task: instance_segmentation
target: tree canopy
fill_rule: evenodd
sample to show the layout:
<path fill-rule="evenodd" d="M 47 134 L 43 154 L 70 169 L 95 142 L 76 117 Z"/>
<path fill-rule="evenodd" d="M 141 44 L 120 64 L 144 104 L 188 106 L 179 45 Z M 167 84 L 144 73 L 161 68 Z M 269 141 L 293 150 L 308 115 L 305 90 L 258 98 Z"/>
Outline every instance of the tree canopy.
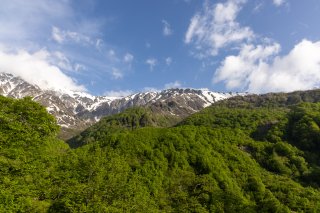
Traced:
<path fill-rule="evenodd" d="M 174 126 L 166 127 L 171 122 L 170 118 L 153 114 L 149 109 L 135 108 L 116 115 L 107 117 L 66 143 L 55 138 L 59 129 L 53 117 L 47 113 L 45 109 L 28 98 L 17 100 L 0 97 L 0 212 L 320 212 L 320 158 L 320 103 L 313 103 L 303 99 L 284 104 L 276 98 L 263 99 L 259 98 L 237 98 L 215 104 L 191 116 Z"/>

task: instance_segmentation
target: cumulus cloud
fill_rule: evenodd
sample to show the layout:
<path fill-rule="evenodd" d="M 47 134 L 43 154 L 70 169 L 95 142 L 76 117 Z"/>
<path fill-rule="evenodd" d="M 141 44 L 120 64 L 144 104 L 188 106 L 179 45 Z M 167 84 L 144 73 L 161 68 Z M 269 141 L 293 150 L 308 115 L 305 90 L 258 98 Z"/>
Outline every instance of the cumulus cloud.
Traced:
<path fill-rule="evenodd" d="M 251 28 L 241 26 L 237 19 L 239 13 L 246 0 L 228 0 L 224 3 L 210 4 L 208 0 L 204 5 L 202 11 L 195 14 L 192 18 L 188 29 L 185 35 L 185 44 L 192 44 L 195 50 L 195 56 L 201 58 L 209 56 L 216 56 L 221 48 L 232 48 L 235 54 L 227 56 L 216 70 L 213 79 L 213 83 L 223 82 L 227 89 L 247 91 L 257 93 L 302 90 L 315 88 L 320 86 L 320 41 L 314 42 L 308 40 L 304 40 L 299 43 L 288 53 L 284 55 L 280 55 L 281 45 L 269 38 L 265 38 L 255 34 Z M 279 6 L 286 4 L 287 0 L 273 0 L 274 5 Z M 262 2 L 255 7 L 256 12 L 262 6 Z"/>
<path fill-rule="evenodd" d="M 163 35 L 165 36 L 169 36 L 173 34 L 173 31 L 168 21 L 164 20 L 162 20 L 163 28 Z"/>
<path fill-rule="evenodd" d="M 49 56 L 43 60 L 49 65 L 58 69 L 65 75 L 69 75 L 84 80 L 90 81 L 94 78 L 100 78 L 119 79 L 132 69 L 131 64 L 128 60 L 131 60 L 129 55 L 126 56 L 126 50 L 111 44 L 101 39 L 106 22 L 105 18 L 94 17 L 88 14 L 78 13 L 73 6 L 73 1 L 67 0 L 34 0 L 30 1 L 14 0 L 2 0 L 0 10 L 0 50 L 6 50 L 5 53 L 18 54 L 19 50 L 23 50 L 31 56 L 36 52 L 40 52 L 44 50 Z M 117 55 L 111 56 L 108 52 L 111 48 Z M 53 86 L 56 82 L 52 82 Z M 50 78 L 45 79 L 50 81 Z"/>
<path fill-rule="evenodd" d="M 260 93 L 274 91 L 272 92 L 302 90 L 311 89 L 320 86 L 320 41 L 316 42 L 312 42 L 308 40 L 303 40 L 294 47 L 287 55 L 279 56 L 280 45 L 275 43 L 268 46 L 264 46 L 244 45 L 238 55 L 234 56 L 228 56 L 222 63 L 215 75 L 213 81 L 217 82 L 224 81 L 228 89 L 243 89 L 252 92 Z"/>
<path fill-rule="evenodd" d="M 129 90 L 113 90 L 109 91 L 107 91 L 103 94 L 106 96 L 113 97 L 125 97 L 130 95 L 133 94 L 133 91 Z"/>
<path fill-rule="evenodd" d="M 186 31 L 184 42 L 187 44 L 193 44 L 196 51 L 196 56 L 201 58 L 208 56 L 213 56 L 217 55 L 220 49 L 227 46 L 238 44 L 244 41 L 251 40 L 254 36 L 253 31 L 248 27 L 242 27 L 236 20 L 237 16 L 246 0 L 229 0 L 224 3 L 220 3 L 213 5 L 208 2 L 205 3 L 202 10 L 194 15 L 191 19 L 187 32 Z"/>
<path fill-rule="evenodd" d="M 58 67 L 51 64 L 49 59 L 53 56 L 48 51 L 42 50 L 32 53 L 22 50 L 12 53 L 14 52 L 9 53 L 0 49 L 0 72 L 10 73 L 16 76 L 20 77 L 26 81 L 32 84 L 38 85 L 41 89 L 67 90 L 80 91 L 86 91 L 85 87 L 81 85 L 77 84 L 77 82 L 63 73 Z"/>
<path fill-rule="evenodd" d="M 145 63 L 148 65 L 149 65 L 150 70 L 153 71 L 154 67 L 156 66 L 158 62 L 157 59 L 153 58 L 148 58 L 150 59 L 147 59 Z"/>
<path fill-rule="evenodd" d="M 273 0 L 273 4 L 277 6 L 279 6 L 283 5 L 286 1 L 287 0 Z"/>
<path fill-rule="evenodd" d="M 173 81 L 175 82 L 171 82 L 164 85 L 164 89 L 179 88 L 182 86 L 180 82 L 178 81 Z"/>

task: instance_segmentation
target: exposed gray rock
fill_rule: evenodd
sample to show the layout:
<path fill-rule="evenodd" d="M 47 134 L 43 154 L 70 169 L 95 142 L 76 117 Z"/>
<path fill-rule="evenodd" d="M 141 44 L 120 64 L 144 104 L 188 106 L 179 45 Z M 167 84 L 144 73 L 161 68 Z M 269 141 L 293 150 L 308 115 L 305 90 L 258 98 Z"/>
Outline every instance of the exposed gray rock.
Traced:
<path fill-rule="evenodd" d="M 158 111 L 181 117 L 185 117 L 210 105 L 216 101 L 231 97 L 240 94 L 236 93 L 218 93 L 203 89 L 170 89 L 157 92 L 136 93 L 126 97 L 93 96 L 89 94 L 81 92 L 65 91 L 43 90 L 36 85 L 32 85 L 20 78 L 7 73 L 0 73 L 0 95 L 16 98 L 21 98 L 29 96 L 46 107 L 49 113 L 55 116 L 59 125 L 65 128 L 78 129 L 83 129 L 89 125 L 99 120 L 104 116 L 121 112 L 129 107 L 138 106 L 149 106 Z"/>

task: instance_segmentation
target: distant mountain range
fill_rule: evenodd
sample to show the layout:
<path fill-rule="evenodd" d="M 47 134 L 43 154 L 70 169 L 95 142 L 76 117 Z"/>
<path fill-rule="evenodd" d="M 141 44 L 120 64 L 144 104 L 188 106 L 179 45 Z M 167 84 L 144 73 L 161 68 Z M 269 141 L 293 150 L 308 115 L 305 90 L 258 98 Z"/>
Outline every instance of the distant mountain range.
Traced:
<path fill-rule="evenodd" d="M 124 97 L 95 96 L 82 92 L 66 91 L 44 90 L 38 86 L 29 83 L 19 77 L 6 73 L 0 73 L 0 95 L 16 98 L 21 98 L 29 96 L 46 107 L 49 113 L 55 116 L 59 125 L 64 129 L 74 129 L 81 130 L 98 121 L 105 116 L 121 112 L 128 108 L 136 106 L 143 106 L 150 107 L 157 112 L 179 117 L 181 119 L 206 107 L 217 101 L 243 94 L 235 93 L 223 93 L 213 92 L 206 89 L 169 89 L 157 92 L 149 92 L 137 93 Z"/>

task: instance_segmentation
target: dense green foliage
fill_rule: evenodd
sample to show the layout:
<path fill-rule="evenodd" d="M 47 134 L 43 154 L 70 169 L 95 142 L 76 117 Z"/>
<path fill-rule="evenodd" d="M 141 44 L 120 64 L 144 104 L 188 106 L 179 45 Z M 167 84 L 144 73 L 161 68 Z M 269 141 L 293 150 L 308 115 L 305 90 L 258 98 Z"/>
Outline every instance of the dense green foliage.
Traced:
<path fill-rule="evenodd" d="M 162 128 L 170 122 L 170 118 L 154 114 L 148 109 L 137 108 L 131 109 L 117 115 L 107 117 L 68 142 L 73 148 L 55 138 L 58 128 L 53 118 L 40 106 L 29 99 L 15 100 L 0 97 L 0 212 L 320 212 L 320 127 L 320 103 L 314 103 L 318 93 L 311 91 L 316 94 L 302 93 L 296 99 L 290 98 L 284 94 L 275 94 L 265 97 L 257 96 L 239 97 L 218 103 L 189 117 L 174 127 Z"/>
<path fill-rule="evenodd" d="M 53 117 L 46 112 L 45 108 L 27 98 L 20 100 L 14 100 L 0 96 L 0 212 L 45 212 L 51 204 L 51 191 L 54 187 L 55 169 L 56 164 L 60 161 L 63 154 L 68 148 L 65 143 L 54 139 L 59 129 Z"/>
<path fill-rule="evenodd" d="M 171 126 L 176 123 L 178 118 L 175 116 L 170 116 L 165 114 L 161 114 L 153 112 L 151 108 L 133 107 L 135 108 L 130 108 L 121 113 L 105 117 L 101 119 L 97 125 L 94 125 L 73 138 L 68 141 L 69 145 L 74 148 L 86 144 L 102 139 L 108 135 L 117 133 L 122 132 L 128 130 L 132 130 L 143 127 L 167 127 Z"/>

